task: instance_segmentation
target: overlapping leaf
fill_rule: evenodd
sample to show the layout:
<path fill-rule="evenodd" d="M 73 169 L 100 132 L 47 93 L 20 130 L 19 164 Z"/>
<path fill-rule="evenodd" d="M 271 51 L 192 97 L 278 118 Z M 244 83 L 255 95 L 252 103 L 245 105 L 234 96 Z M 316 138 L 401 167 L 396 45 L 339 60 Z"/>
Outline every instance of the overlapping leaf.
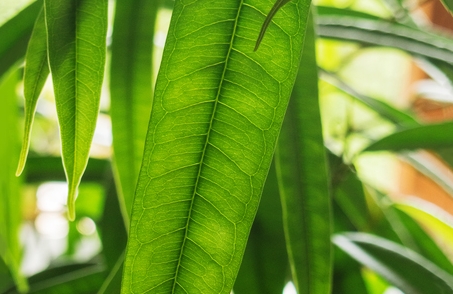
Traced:
<path fill-rule="evenodd" d="M 77 196 L 77 188 L 87 164 L 91 142 L 96 124 L 99 107 L 100 95 L 103 78 L 105 59 L 107 23 L 107 0 L 86 0 L 82 1 L 72 0 L 65 1 L 53 0 L 46 0 L 44 6 L 48 39 L 48 53 L 50 68 L 52 74 L 62 145 L 62 157 L 68 183 L 68 216 L 72 221 L 75 217 L 75 200 Z"/>
<path fill-rule="evenodd" d="M 286 241 L 294 284 L 299 293 L 330 293 L 330 283 L 332 258 L 330 238 L 331 232 L 331 220 L 329 186 L 326 157 L 323 141 L 318 96 L 318 79 L 315 55 L 315 37 L 312 18 L 310 18 L 305 39 L 301 65 L 280 136 L 276 156 L 276 163 L 283 214 Z"/>
<path fill-rule="evenodd" d="M 258 51 L 254 52 L 254 44 L 266 14 L 274 3 L 260 0 L 204 0 L 188 2 L 180 0 L 176 1 L 155 93 L 144 156 L 135 198 L 123 282 L 123 292 L 208 293 L 229 293 L 233 285 L 269 167 L 278 134 L 298 67 L 310 1 L 290 2 L 277 12 Z"/>

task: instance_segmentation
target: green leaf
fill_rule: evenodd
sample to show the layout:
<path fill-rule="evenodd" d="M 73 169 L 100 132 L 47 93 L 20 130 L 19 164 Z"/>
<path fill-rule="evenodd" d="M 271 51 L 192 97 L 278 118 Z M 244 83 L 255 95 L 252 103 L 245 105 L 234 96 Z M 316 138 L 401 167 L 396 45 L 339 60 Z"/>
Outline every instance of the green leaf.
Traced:
<path fill-rule="evenodd" d="M 403 50 L 411 54 L 439 60 L 453 64 L 453 40 L 434 31 L 424 30 L 384 20 L 376 20 L 346 15 L 336 14 L 338 15 L 327 15 L 317 17 L 318 29 L 318 34 L 322 37 L 357 42 L 364 44 L 391 47 Z"/>
<path fill-rule="evenodd" d="M 315 50 L 315 36 L 312 17 L 310 18 L 307 27 L 301 64 L 280 136 L 276 153 L 276 165 L 282 204 L 285 235 L 292 274 L 294 284 L 299 293 L 330 293 L 330 285 L 332 258 L 330 238 L 331 234 L 331 220 L 329 182 L 326 157 L 323 141 L 318 96 L 318 80 Z"/>
<path fill-rule="evenodd" d="M 263 40 L 259 52 L 253 52 L 254 42 L 266 12 L 274 4 L 270 1 L 202 0 L 189 2 L 176 0 L 160 71 L 158 76 L 142 166 L 134 202 L 122 288 L 123 292 L 151 292 L 229 293 L 233 285 L 245 248 L 247 238 L 255 215 L 274 150 L 275 145 L 299 64 L 310 1 L 290 2 L 281 9 L 268 29 L 268 37 Z"/>
<path fill-rule="evenodd" d="M 14 71 L 3 79 L 0 80 L 0 93 L 2 93 L 2 99 L 0 99 L 0 136 L 2 139 L 0 146 L 0 160 L 1 164 L 0 173 L 0 256 L 8 267 L 20 292 L 25 292 L 28 288 L 26 278 L 20 273 L 20 266 L 22 253 L 19 241 L 19 231 L 22 220 L 21 207 L 20 179 L 14 176 L 14 166 L 17 162 L 19 154 L 18 125 L 18 113 L 16 89 L 19 80 L 17 71 Z"/>
<path fill-rule="evenodd" d="M 422 256 L 407 248 L 382 238 L 363 233 L 348 233 L 333 236 L 333 242 L 344 251 L 358 261 L 376 272 L 393 284 L 405 293 L 418 293 L 422 294 L 439 293 L 453 293 L 453 277 Z"/>
<path fill-rule="evenodd" d="M 0 78 L 9 70 L 9 68 L 21 59 L 25 55 L 27 44 L 31 34 L 35 20 L 39 13 L 42 6 L 42 1 L 36 1 L 0 27 Z"/>
<path fill-rule="evenodd" d="M 269 25 L 276 13 L 286 4 L 292 0 L 276 0 L 275 4 L 273 6 L 267 16 L 262 26 L 257 40 L 255 45 L 254 52 L 258 49 L 260 44 Z"/>
<path fill-rule="evenodd" d="M 25 115 L 25 124 L 24 136 L 18 166 L 16 172 L 16 176 L 19 176 L 22 172 L 24 168 L 29 149 L 32 126 L 38 100 L 40 94 L 49 74 L 49 71 L 47 55 L 47 36 L 43 11 L 41 11 L 35 23 L 26 54 L 24 79 Z"/>
<path fill-rule="evenodd" d="M 119 191 L 124 207 L 124 217 L 128 225 L 132 207 L 133 199 L 142 160 L 147 128 L 152 104 L 152 76 L 154 27 L 159 1 L 139 0 L 134 1 L 122 0 L 116 2 L 116 7 L 114 29 L 112 37 L 112 56 L 110 78 L 112 131 L 115 165 L 119 182 Z"/>
<path fill-rule="evenodd" d="M 453 145 L 453 139 L 445 135 L 453 132 L 453 122 L 448 122 L 439 124 L 425 125 L 397 132 L 372 143 L 361 152 L 369 151 L 388 150 L 394 151 L 420 149 L 424 148 L 429 149 L 429 148 L 452 147 Z"/>
<path fill-rule="evenodd" d="M 61 137 L 63 162 L 68 183 L 68 218 L 73 221 L 75 217 L 75 200 L 77 196 L 77 188 L 87 164 L 89 152 L 98 114 L 101 89 L 104 71 L 106 48 L 107 16 L 107 0 L 86 0 L 82 1 L 70 0 L 62 2 L 58 0 L 45 0 L 45 14 L 48 38 L 48 53 L 50 68 L 52 75 Z"/>
<path fill-rule="evenodd" d="M 286 251 L 285 238 L 283 230 L 283 225 L 282 212 L 275 167 L 272 165 L 267 178 L 255 220 L 252 227 L 247 245 L 238 275 L 233 288 L 235 294 L 282 293 L 288 277 L 289 271 L 288 257 Z"/>

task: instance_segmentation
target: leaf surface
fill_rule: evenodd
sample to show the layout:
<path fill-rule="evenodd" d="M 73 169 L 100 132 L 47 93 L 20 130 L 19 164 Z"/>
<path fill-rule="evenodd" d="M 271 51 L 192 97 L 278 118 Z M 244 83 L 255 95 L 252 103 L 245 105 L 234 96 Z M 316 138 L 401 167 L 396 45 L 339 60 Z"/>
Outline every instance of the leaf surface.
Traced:
<path fill-rule="evenodd" d="M 21 174 L 24 168 L 29 149 L 32 126 L 38 100 L 40 94 L 49 74 L 48 60 L 47 55 L 47 35 L 44 16 L 44 12 L 42 10 L 38 16 L 35 23 L 26 54 L 24 80 L 24 91 L 25 103 L 24 110 L 25 122 L 24 137 L 22 143 L 22 147 L 20 155 L 19 162 L 16 172 L 17 177 Z"/>
<path fill-rule="evenodd" d="M 114 161 L 120 185 L 118 191 L 125 209 L 124 216 L 128 224 L 130 216 L 135 189 L 137 182 L 142 159 L 147 129 L 152 102 L 152 83 L 153 45 L 155 22 L 159 1 L 139 0 L 134 1 L 122 0 L 116 2 L 116 7 L 114 29 L 112 37 L 112 56 L 110 78 L 112 131 L 113 135 Z"/>
<path fill-rule="evenodd" d="M 48 53 L 50 68 L 52 74 L 61 138 L 63 163 L 68 183 L 68 219 L 75 220 L 75 200 L 77 196 L 77 189 L 88 160 L 89 152 L 98 114 L 101 89 L 103 79 L 106 49 L 107 15 L 107 0 L 87 0 L 83 1 L 71 0 L 66 1 L 52 0 L 46 0 L 44 5 L 48 39 Z"/>
<path fill-rule="evenodd" d="M 263 40 L 259 53 L 252 50 L 266 11 L 275 3 L 271 1 L 251 0 L 209 0 L 191 1 L 177 0 L 175 5 L 156 87 L 144 156 L 134 202 L 122 288 L 123 292 L 185 293 L 229 293 L 234 282 L 268 171 L 277 138 L 298 68 L 310 1 L 290 2 L 281 9 L 268 29 L 268 37 Z"/>
<path fill-rule="evenodd" d="M 331 234 L 331 220 L 329 182 L 326 157 L 322 134 L 322 129 L 318 97 L 318 78 L 315 51 L 315 36 L 312 17 L 310 18 L 307 27 L 301 64 L 280 136 L 276 154 L 276 164 L 283 214 L 285 235 L 293 280 L 298 293 L 330 293 L 330 283 L 332 267 L 332 254 L 330 238 Z"/>
<path fill-rule="evenodd" d="M 422 256 L 407 248 L 382 238 L 363 233 L 348 233 L 333 236 L 333 242 L 352 257 L 376 272 L 396 286 L 405 293 L 418 293 L 422 294 L 437 293 L 453 293 L 453 277 Z"/>

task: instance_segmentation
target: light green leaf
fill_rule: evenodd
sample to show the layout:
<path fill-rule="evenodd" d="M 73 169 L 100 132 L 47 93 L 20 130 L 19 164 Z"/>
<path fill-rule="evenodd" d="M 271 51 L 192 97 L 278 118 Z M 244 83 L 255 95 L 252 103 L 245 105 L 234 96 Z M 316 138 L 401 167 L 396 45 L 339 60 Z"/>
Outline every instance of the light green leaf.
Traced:
<path fill-rule="evenodd" d="M 318 96 L 318 79 L 315 52 L 315 37 L 312 18 L 310 18 L 307 27 L 301 64 L 280 136 L 276 156 L 276 165 L 282 204 L 285 235 L 293 280 L 298 293 L 330 293 L 330 286 L 332 259 L 330 236 L 331 236 L 331 220 L 329 182 L 326 157 L 323 141 Z"/>
<path fill-rule="evenodd" d="M 362 233 L 348 233 L 333 236 L 333 242 L 352 257 L 358 261 L 376 272 L 405 293 L 417 293 L 421 294 L 442 293 L 453 293 L 453 277 L 422 256 L 407 248 L 385 239 L 368 234 Z"/>
<path fill-rule="evenodd" d="M 18 166 L 16 172 L 16 176 L 19 176 L 22 172 L 24 168 L 29 149 L 30 141 L 30 136 L 34 117 L 39 96 L 49 74 L 49 71 L 47 55 L 47 36 L 43 11 L 41 11 L 35 23 L 26 54 L 24 79 L 25 115 L 25 124 L 24 136 Z"/>
<path fill-rule="evenodd" d="M 65 1 L 53 0 L 45 0 L 45 14 L 48 38 L 48 53 L 50 68 L 52 75 L 61 137 L 63 162 L 68 183 L 68 218 L 73 221 L 75 217 L 75 200 L 77 196 L 77 188 L 87 164 L 89 152 L 98 114 L 101 88 L 103 79 L 106 49 L 107 15 L 107 0 L 86 0 L 82 1 L 72 0 Z"/>
<path fill-rule="evenodd" d="M 152 76 L 154 27 L 159 1 L 139 0 L 133 1 L 121 0 L 116 2 L 116 7 L 114 29 L 112 39 L 112 55 L 110 79 L 112 128 L 115 163 L 118 179 L 119 187 L 118 191 L 123 203 L 123 212 L 127 225 L 129 221 L 135 189 L 137 182 L 142 158 L 152 102 Z"/>
<path fill-rule="evenodd" d="M 437 148 L 444 147 L 453 147 L 453 138 L 445 135 L 453 132 L 453 122 L 448 122 L 439 124 L 425 125 L 403 130 L 392 134 L 379 140 L 374 142 L 364 149 L 363 152 L 369 151 L 388 150 L 394 151 L 405 150 Z"/>
<path fill-rule="evenodd" d="M 268 29 L 268 37 L 263 40 L 259 52 L 253 52 L 254 42 L 267 12 L 274 3 L 270 1 L 254 0 L 243 1 L 229 0 L 206 0 L 192 1 L 176 0 L 160 71 L 158 77 L 142 166 L 134 202 L 122 288 L 122 292 L 189 293 L 229 293 L 239 268 L 248 235 L 255 215 L 299 64 L 310 1 L 290 2 L 281 9 Z"/>
<path fill-rule="evenodd" d="M 2 93 L 2 99 L 0 99 L 0 136 L 2 139 L 0 146 L 0 160 L 1 164 L 0 173 L 0 256 L 8 267 L 20 292 L 26 291 L 28 287 L 25 277 L 20 273 L 20 266 L 22 253 L 19 241 L 19 231 L 22 219 L 21 208 L 20 179 L 14 176 L 14 166 L 17 162 L 19 151 L 18 128 L 18 113 L 16 89 L 19 78 L 16 70 L 0 80 L 0 93 Z"/>
<path fill-rule="evenodd" d="M 35 20 L 42 6 L 42 1 L 37 1 L 26 8 L 0 27 L 0 78 L 7 72 L 12 65 L 13 65 L 25 55 L 27 44 L 31 34 Z"/>

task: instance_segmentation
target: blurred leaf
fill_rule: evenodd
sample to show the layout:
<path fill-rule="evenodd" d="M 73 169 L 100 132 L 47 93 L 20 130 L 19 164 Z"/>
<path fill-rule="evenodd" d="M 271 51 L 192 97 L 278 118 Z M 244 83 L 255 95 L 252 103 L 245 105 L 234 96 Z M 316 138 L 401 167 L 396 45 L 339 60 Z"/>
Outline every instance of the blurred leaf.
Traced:
<path fill-rule="evenodd" d="M 251 0 L 246 4 L 234 1 L 208 0 L 188 2 L 176 0 L 157 83 L 141 171 L 134 201 L 122 287 L 123 292 L 178 292 L 229 293 L 234 283 L 261 195 L 300 60 L 310 1 L 294 1 L 284 6 L 274 18 L 257 52 L 253 52 L 254 40 L 267 11 L 273 6 L 273 1 Z"/>
<path fill-rule="evenodd" d="M 87 263 L 85 264 L 75 264 L 62 266 L 48 269 L 29 278 L 30 290 L 28 293 L 38 294 L 84 294 L 95 293 L 100 288 L 105 277 L 103 272 L 103 268 L 95 264 Z M 17 294 L 15 290 L 12 289 L 3 294 Z"/>
<path fill-rule="evenodd" d="M 20 179 L 14 176 L 14 165 L 17 164 L 20 149 L 18 137 L 18 98 L 16 94 L 16 90 L 19 78 L 18 72 L 15 70 L 0 80 L 0 93 L 2 93 L 2 99 L 0 99 L 0 138 L 2 138 L 0 145 L 0 160 L 1 164 L 0 171 L 0 256 L 8 267 L 20 292 L 25 292 L 27 289 L 27 281 L 20 271 L 21 258 L 22 254 L 19 239 L 19 231 L 22 220 L 21 208 L 22 196 L 20 192 Z"/>
<path fill-rule="evenodd" d="M 138 0 L 133 1 L 127 0 L 117 0 L 116 4 L 114 28 L 112 38 L 112 53 L 110 79 L 112 131 L 113 135 L 114 160 L 119 182 L 118 188 L 124 207 L 124 217 L 128 226 L 136 186 L 141 165 L 146 135 L 152 103 L 152 84 L 154 25 L 160 1 Z"/>
<path fill-rule="evenodd" d="M 124 265 L 124 260 L 125 254 L 123 251 L 123 253 L 118 259 L 114 267 L 112 267 L 109 274 L 105 280 L 102 286 L 97 293 L 98 294 L 120 294 L 121 288 L 121 284 L 122 276 Z"/>
<path fill-rule="evenodd" d="M 28 47 L 25 60 L 24 87 L 25 107 L 25 124 L 24 135 L 20 157 L 16 173 L 17 177 L 21 174 L 24 168 L 29 149 L 30 141 L 30 136 L 34 117 L 39 96 L 49 74 L 49 71 L 47 55 L 47 36 L 44 16 L 44 12 L 41 10 L 35 23 Z"/>
<path fill-rule="evenodd" d="M 346 233 L 333 236 L 333 242 L 352 257 L 376 272 L 407 294 L 416 293 L 425 294 L 438 293 L 453 293 L 453 277 L 422 256 L 407 248 L 385 239 L 368 234 L 362 233 Z"/>
<path fill-rule="evenodd" d="M 63 162 L 68 183 L 68 216 L 70 220 L 75 220 L 75 200 L 77 196 L 77 189 L 88 161 L 89 152 L 98 114 L 101 88 L 103 80 L 106 50 L 107 16 L 107 0 L 80 1 L 74 0 L 61 1 L 57 0 L 45 0 L 44 6 L 48 39 L 48 56 L 53 82 L 60 129 Z"/>
<path fill-rule="evenodd" d="M 426 125 L 400 131 L 383 138 L 372 143 L 361 152 L 384 150 L 388 150 L 395 151 L 404 150 L 423 149 L 449 147 L 453 147 L 453 138 L 445 135 L 448 134 L 453 133 L 453 122 L 449 122 L 445 123 Z"/>
<path fill-rule="evenodd" d="M 247 294 L 282 293 L 289 271 L 288 257 L 286 251 L 285 238 L 283 229 L 282 211 L 275 168 L 272 164 L 267 178 L 258 210 L 250 234 L 246 249 L 240 269 L 233 288 L 235 294 Z"/>
<path fill-rule="evenodd" d="M 330 293 L 330 283 L 332 267 L 332 256 L 330 238 L 332 230 L 331 226 L 330 195 L 326 156 L 324 147 L 318 97 L 318 80 L 315 50 L 315 37 L 312 16 L 308 22 L 301 64 L 280 136 L 276 153 L 276 166 L 283 212 L 283 219 L 288 255 L 291 267 L 293 282 L 299 293 Z"/>
<path fill-rule="evenodd" d="M 417 222 L 407 213 L 402 210 L 395 209 L 395 211 L 402 222 L 413 237 L 413 239 L 416 243 L 419 253 L 428 259 L 447 272 L 453 275 L 453 266 L 449 259 L 446 256 L 433 240 Z M 400 208 L 404 209 L 401 205 Z M 451 229 L 453 233 L 453 228 L 451 228 Z"/>
<path fill-rule="evenodd" d="M 35 20 L 42 7 L 42 1 L 37 1 L 30 5 L 0 27 L 0 78 L 8 71 L 10 67 L 20 60 L 25 54 L 28 41 L 30 37 Z"/>
<path fill-rule="evenodd" d="M 453 0 L 441 0 L 442 4 L 444 5 L 448 12 L 449 11 L 452 15 L 453 13 Z"/>
<path fill-rule="evenodd" d="M 6 289 L 13 287 L 14 283 L 13 278 L 7 266 L 4 262 L 2 258 L 0 258 L 0 293 L 5 293 Z"/>
<path fill-rule="evenodd" d="M 424 30 L 413 27 L 391 22 L 384 20 L 379 20 L 349 15 L 343 15 L 341 12 L 337 14 L 327 15 L 321 15 L 317 17 L 318 33 L 321 37 L 357 42 L 369 45 L 391 47 L 400 49 L 414 55 L 440 60 L 452 64 L 453 62 L 453 41 L 452 39 L 434 31 Z"/>

